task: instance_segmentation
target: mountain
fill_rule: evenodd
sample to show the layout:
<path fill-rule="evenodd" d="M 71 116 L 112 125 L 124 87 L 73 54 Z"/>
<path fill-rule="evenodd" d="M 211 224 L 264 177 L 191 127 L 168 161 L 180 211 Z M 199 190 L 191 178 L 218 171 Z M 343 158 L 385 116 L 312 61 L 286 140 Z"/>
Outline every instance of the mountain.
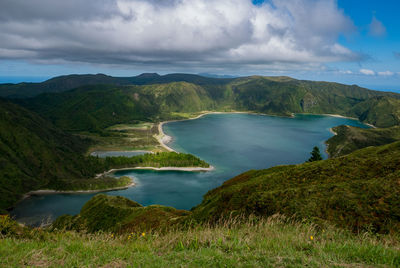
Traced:
<path fill-rule="evenodd" d="M 120 79 L 102 74 L 91 75 L 90 74 L 86 75 L 69 75 L 56 77 L 40 83 L 29 83 L 7 84 L 0 84 L 0 97 L 13 98 L 21 98 L 32 97 L 37 95 L 41 93 L 50 92 L 61 92 L 73 89 L 82 86 L 86 85 L 107 84 L 115 84 L 119 85 L 128 83 L 124 79 Z"/>
<path fill-rule="evenodd" d="M 175 83 L 149 85 L 147 86 L 110 86 L 106 85 L 86 86 L 73 90 L 56 94 L 52 93 L 46 93 L 32 99 L 21 100 L 20 103 L 32 110 L 49 119 L 56 125 L 64 130 L 73 131 L 84 131 L 101 132 L 102 129 L 116 124 L 127 123 L 138 120 L 145 121 L 158 121 L 172 118 L 171 112 L 193 112 L 211 109 L 214 107 L 213 102 L 202 87 L 184 82 L 173 82 Z"/>
<path fill-rule="evenodd" d="M 106 84 L 109 85 L 137 85 L 160 84 L 175 82 L 187 82 L 202 85 L 218 85 L 225 84 L 231 81 L 231 78 L 207 78 L 199 75 L 185 74 L 169 74 L 161 76 L 156 73 L 144 73 L 140 75 L 131 77 L 113 77 L 102 74 L 90 75 L 92 74 L 78 75 L 68 75 L 55 77 L 40 83 L 36 83 L 0 84 L 0 97 L 11 98 L 22 98 L 33 97 L 42 93 L 51 93 L 62 92 L 77 88 L 82 86 Z"/>
<path fill-rule="evenodd" d="M 328 146 L 327 151 L 330 157 L 337 157 L 345 155 L 357 150 L 360 149 L 371 146 L 377 146 L 392 143 L 400 140 L 400 126 L 395 126 L 387 128 L 374 128 L 366 129 L 349 126 L 341 125 L 343 126 L 334 127 L 332 130 L 337 134 L 325 142 Z"/>
<path fill-rule="evenodd" d="M 353 115 L 361 120 L 372 124 L 378 127 L 388 127 L 400 124 L 400 99 L 387 96 L 377 96 L 366 100 L 366 101 L 358 103 L 353 107 L 349 113 Z"/>
<path fill-rule="evenodd" d="M 144 74 L 134 78 L 137 83 L 150 83 L 145 85 L 87 85 L 68 91 L 57 93 L 45 93 L 29 99 L 22 99 L 17 102 L 51 120 L 56 126 L 69 131 L 86 131 L 99 132 L 103 129 L 112 125 L 122 123 L 128 123 L 136 120 L 157 122 L 161 120 L 178 119 L 186 116 L 181 113 L 196 113 L 207 110 L 218 111 L 249 111 L 284 116 L 290 116 L 294 113 L 337 114 L 359 118 L 363 122 L 375 124 L 380 127 L 387 127 L 399 124 L 400 120 L 400 94 L 373 91 L 358 87 L 326 82 L 305 81 L 293 79 L 289 77 L 262 77 L 258 76 L 228 79 L 207 78 L 195 75 L 175 74 L 160 76 L 156 74 Z M 175 80 L 182 80 L 179 82 L 169 82 Z"/>
<path fill-rule="evenodd" d="M 71 180 L 89 177 L 94 175 L 86 165 L 82 155 L 88 146 L 88 142 L 77 137 L 66 133 L 58 129 L 48 122 L 36 114 L 6 100 L 0 100 L 0 209 L 9 207 L 19 200 L 22 193 L 41 188 L 47 186 L 54 185 L 61 181 L 69 179 Z"/>

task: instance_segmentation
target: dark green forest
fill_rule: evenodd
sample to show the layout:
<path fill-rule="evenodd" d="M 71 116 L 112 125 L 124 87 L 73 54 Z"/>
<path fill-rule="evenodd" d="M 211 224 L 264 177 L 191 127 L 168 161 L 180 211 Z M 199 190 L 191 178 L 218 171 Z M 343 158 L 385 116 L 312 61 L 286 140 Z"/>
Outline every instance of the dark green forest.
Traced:
<path fill-rule="evenodd" d="M 208 167 L 208 164 L 194 156 L 187 154 L 168 153 L 150 154 L 128 158 L 124 157 L 108 158 L 104 159 L 85 155 L 87 149 L 91 142 L 61 130 L 38 115 L 9 101 L 0 99 L 0 209 L 9 208 L 19 200 L 23 194 L 33 190 L 41 189 L 68 190 L 81 190 L 109 188 L 123 186 L 130 182 L 107 177 L 95 179 L 96 174 L 115 168 L 142 166 L 154 166 L 158 167 L 167 166 L 197 166 Z"/>

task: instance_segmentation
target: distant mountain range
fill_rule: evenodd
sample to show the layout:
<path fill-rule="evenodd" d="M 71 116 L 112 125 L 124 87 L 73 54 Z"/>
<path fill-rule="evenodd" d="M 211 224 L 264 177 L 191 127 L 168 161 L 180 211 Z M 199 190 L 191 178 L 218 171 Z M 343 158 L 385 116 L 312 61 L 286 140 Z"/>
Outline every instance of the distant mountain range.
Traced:
<path fill-rule="evenodd" d="M 23 83 L 13 84 L 9 83 L 5 84 L 0 84 L 0 97 L 13 98 L 21 98 L 32 97 L 42 93 L 53 93 L 67 91 L 81 86 L 90 85 L 106 84 L 111 85 L 137 85 L 158 84 L 182 81 L 201 85 L 208 84 L 225 84 L 232 80 L 232 78 L 214 78 L 197 75 L 187 74 L 174 74 L 160 75 L 156 73 L 144 73 L 140 75 L 131 77 L 114 77 L 101 74 L 73 75 L 59 76 L 40 83 Z"/>
<path fill-rule="evenodd" d="M 133 120 L 154 121 L 179 118 L 176 113 L 200 112 L 205 110 L 222 111 L 247 111 L 277 115 L 290 116 L 294 113 L 335 114 L 357 118 L 364 122 L 381 127 L 387 127 L 400 124 L 400 94 L 370 90 L 353 85 L 345 85 L 337 83 L 298 80 L 288 77 L 269 77 L 255 76 L 235 78 L 212 78 L 189 74 L 170 74 L 161 76 L 155 73 L 147 73 L 132 77 L 113 77 L 100 74 L 94 75 L 75 75 L 56 77 L 41 83 L 0 84 L 0 95 L 10 98 L 19 98 L 19 103 L 47 118 L 63 129 L 70 131 L 97 131 L 102 128 L 118 123 L 125 123 Z"/>

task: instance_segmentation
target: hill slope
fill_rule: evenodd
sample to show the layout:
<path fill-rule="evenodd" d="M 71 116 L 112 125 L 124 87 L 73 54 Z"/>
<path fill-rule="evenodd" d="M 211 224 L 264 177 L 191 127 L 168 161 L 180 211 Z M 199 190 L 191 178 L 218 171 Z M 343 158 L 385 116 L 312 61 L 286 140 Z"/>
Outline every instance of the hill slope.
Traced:
<path fill-rule="evenodd" d="M 211 78 L 190 74 L 175 74 L 159 75 L 156 73 L 144 73 L 140 75 L 131 77 L 113 77 L 102 74 L 90 75 L 92 74 L 80 75 L 68 75 L 55 77 L 40 83 L 29 83 L 7 84 L 0 84 L 0 97 L 13 98 L 22 98 L 33 97 L 43 93 L 52 93 L 63 92 L 83 86 L 105 84 L 117 86 L 122 85 L 139 85 L 162 84 L 174 82 L 186 82 L 193 83 L 197 85 L 208 85 L 212 86 L 223 85 L 233 80 L 234 79 L 222 78 Z"/>
<path fill-rule="evenodd" d="M 194 156 L 187 154 L 178 154 L 174 152 L 142 155 L 133 157 L 118 157 L 108 158 L 84 157 L 90 142 L 73 135 L 64 132 L 34 113 L 8 101 L 0 99 L 0 210 L 8 208 L 15 204 L 23 194 L 33 190 L 43 189 L 66 190 L 99 190 L 125 186 L 132 183 L 130 178 L 118 179 L 104 176 L 95 178 L 97 174 L 113 168 L 122 168 L 140 166 L 150 166 L 159 167 L 172 166 L 183 167 L 194 166 L 209 167 L 208 164 Z"/>
<path fill-rule="evenodd" d="M 157 122 L 163 120 L 180 118 L 179 113 L 197 113 L 205 110 L 222 111 L 248 111 L 278 115 L 289 116 L 293 113 L 336 114 L 356 117 L 365 122 L 385 127 L 399 124 L 400 94 L 372 91 L 355 86 L 350 86 L 334 83 L 306 81 L 297 80 L 285 77 L 247 77 L 221 81 L 217 79 L 203 78 L 196 76 L 192 79 L 187 75 L 169 75 L 174 79 L 180 79 L 192 80 L 193 83 L 185 82 L 175 82 L 136 86 L 106 85 L 86 86 L 66 92 L 43 94 L 31 99 L 21 100 L 20 103 L 49 119 L 55 124 L 65 130 L 72 131 L 86 131 L 99 132 L 103 129 L 112 125 L 131 122 L 136 120 Z M 166 78 L 170 76 L 161 76 Z"/>
<path fill-rule="evenodd" d="M 372 229 L 379 232 L 387 232 L 400 230 L 400 141 L 392 144 L 362 149 L 343 157 L 292 166 L 280 166 L 264 170 L 246 172 L 232 179 L 225 182 L 222 186 L 208 192 L 204 197 L 203 202 L 193 209 L 193 215 L 196 219 L 204 221 L 215 220 L 233 215 L 250 214 L 267 217 L 278 213 L 316 222 L 327 221 L 336 225 L 349 227 L 354 230 L 365 229 Z"/>
<path fill-rule="evenodd" d="M 360 119 L 360 121 L 364 121 L 374 125 L 378 127 L 388 127 L 398 125 L 400 124 L 400 99 L 396 98 L 392 98 L 387 96 L 381 96 L 377 97 L 371 98 L 359 103 L 354 106 L 349 113 Z"/>
<path fill-rule="evenodd" d="M 60 128 L 70 131 L 87 131 L 98 132 L 107 127 L 117 124 L 134 122 L 138 120 L 145 121 L 156 121 L 174 118 L 171 113 L 176 112 L 194 112 L 214 108 L 213 102 L 205 90 L 199 86 L 183 82 L 175 82 L 177 83 L 151 85 L 145 86 L 110 86 L 106 85 L 88 86 L 65 92 L 56 94 L 47 93 L 32 99 L 20 101 L 21 104 L 47 118 Z"/>
<path fill-rule="evenodd" d="M 377 128 L 365 129 L 349 126 L 343 126 L 334 127 L 333 131 L 337 134 L 325 142 L 328 146 L 327 150 L 330 157 L 337 157 L 345 155 L 350 153 L 356 150 L 364 148 L 370 146 L 377 146 L 392 143 L 400 140 L 400 126 L 396 126 L 388 128 Z"/>
<path fill-rule="evenodd" d="M 81 155 L 88 145 L 86 142 L 74 136 L 65 133 L 55 127 L 34 113 L 7 101 L 0 99 L 0 208 L 5 208 L 10 206 L 20 198 L 21 193 L 27 192 L 64 179 L 80 178 L 94 175 L 86 168 L 86 164 Z"/>

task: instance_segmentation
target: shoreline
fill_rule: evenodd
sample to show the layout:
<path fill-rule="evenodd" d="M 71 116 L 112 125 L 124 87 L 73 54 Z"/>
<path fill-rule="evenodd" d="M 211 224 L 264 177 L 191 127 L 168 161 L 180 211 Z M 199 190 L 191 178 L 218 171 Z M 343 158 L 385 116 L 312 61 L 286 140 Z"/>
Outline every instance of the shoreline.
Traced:
<path fill-rule="evenodd" d="M 206 115 L 211 114 L 251 114 L 258 115 L 271 116 L 286 117 L 286 116 L 272 115 L 267 114 L 248 111 L 233 111 L 231 112 L 205 111 L 194 117 L 175 120 L 171 120 L 160 122 L 158 126 L 159 133 L 156 137 L 161 146 L 169 151 L 177 152 L 166 144 L 172 141 L 172 137 L 164 133 L 163 129 L 163 125 L 168 123 L 182 121 L 193 120 L 198 119 Z M 301 113 L 292 113 L 291 116 L 287 116 L 287 117 L 291 118 L 295 118 L 296 114 L 303 115 L 319 115 L 333 117 L 355 120 L 359 121 L 359 122 L 372 128 L 376 128 L 377 127 L 369 123 L 361 122 L 358 118 L 339 115 L 340 114 L 323 114 Z M 333 135 L 338 135 L 333 131 L 331 127 L 329 130 Z M 325 151 L 330 159 L 328 151 L 327 153 L 328 145 Z"/>
<path fill-rule="evenodd" d="M 94 154 L 111 153 L 109 152 L 116 153 L 144 153 L 142 154 L 150 153 L 154 153 L 153 151 L 139 150 L 114 150 L 110 151 L 100 150 L 96 150 L 98 151 L 94 151 L 88 154 L 91 156 L 95 156 L 93 157 L 99 156 Z M 101 158 L 100 155 L 99 157 Z M 113 157 L 112 155 L 111 157 Z"/>
<path fill-rule="evenodd" d="M 60 194 L 85 194 L 96 193 L 112 191 L 121 190 L 127 189 L 136 185 L 136 183 L 134 183 L 133 178 L 131 183 L 125 186 L 116 187 L 103 189 L 89 190 L 78 190 L 74 191 L 70 190 L 56 190 L 46 189 L 31 191 L 25 194 L 24 195 L 20 201 L 21 201 L 34 195 L 39 195 Z"/>
<path fill-rule="evenodd" d="M 358 118 L 354 117 L 344 116 L 337 114 L 320 114 L 304 113 L 298 113 L 296 114 L 307 115 L 319 115 L 332 117 L 341 118 L 349 119 L 358 121 L 363 124 L 371 127 L 372 128 L 378 128 L 375 125 L 368 123 L 360 121 Z"/>
<path fill-rule="evenodd" d="M 262 113 L 255 112 L 249 111 L 233 111 L 229 112 L 207 111 L 203 111 L 198 115 L 194 117 L 174 120 L 163 121 L 158 124 L 158 128 L 159 134 L 155 136 L 157 140 L 160 144 L 162 147 L 171 152 L 178 152 L 167 145 L 167 144 L 171 142 L 173 138 L 170 136 L 165 134 L 163 130 L 163 125 L 168 123 L 175 122 L 185 121 L 198 119 L 206 115 L 211 114 L 251 114 L 255 115 L 272 116 L 279 116 L 277 115 L 270 115 Z M 293 116 L 289 116 L 287 117 L 291 117 Z M 286 116 L 281 116 L 284 117 Z"/>
<path fill-rule="evenodd" d="M 267 114 L 248 111 L 233 111 L 231 112 L 205 111 L 194 117 L 175 120 L 171 120 L 160 122 L 158 126 L 159 133 L 156 137 L 161 146 L 169 151 L 178 152 L 173 149 L 166 144 L 172 141 L 172 137 L 164 133 L 163 129 L 163 125 L 168 123 L 182 121 L 193 120 L 198 119 L 206 115 L 211 114 L 252 114 L 257 115 L 272 116 L 287 117 L 286 116 L 272 115 Z M 358 118 L 345 116 L 337 114 L 323 114 L 301 113 L 292 113 L 291 116 L 287 116 L 290 118 L 295 118 L 297 114 L 302 115 L 319 115 L 332 117 L 350 119 L 359 121 L 359 122 L 372 128 L 377 128 L 374 125 L 360 121 Z M 325 140 L 326 147 L 325 151 L 328 156 L 328 160 L 330 157 L 328 150 L 328 145 Z M 329 130 L 334 136 L 338 134 L 331 128 Z"/>
<path fill-rule="evenodd" d="M 99 177 L 108 175 L 113 173 L 117 171 L 128 170 L 146 170 L 165 171 L 175 171 L 194 172 L 204 172 L 211 171 L 215 169 L 214 167 L 210 165 L 211 166 L 207 168 L 203 167 L 162 167 L 158 168 L 154 167 L 132 167 L 116 169 L 112 169 L 103 173 L 99 174 L 96 175 L 96 178 Z"/>
<path fill-rule="evenodd" d="M 329 145 L 327 142 L 329 139 L 325 141 L 324 140 L 325 147 L 326 145 L 325 152 L 327 155 L 329 160 L 331 157 L 328 151 Z M 337 136 L 337 134 L 333 129 L 333 127 L 332 127 L 330 128 L 329 129 L 330 133 L 331 133 L 335 136 Z"/>

